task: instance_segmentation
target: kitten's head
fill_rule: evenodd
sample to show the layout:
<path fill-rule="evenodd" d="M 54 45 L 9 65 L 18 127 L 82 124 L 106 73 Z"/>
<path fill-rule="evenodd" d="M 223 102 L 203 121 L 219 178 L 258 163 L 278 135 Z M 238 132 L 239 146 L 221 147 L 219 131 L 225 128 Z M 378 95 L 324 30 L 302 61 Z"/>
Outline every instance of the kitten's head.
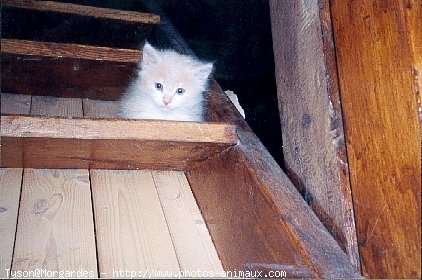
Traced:
<path fill-rule="evenodd" d="M 143 49 L 143 53 L 139 75 L 141 83 L 142 91 L 150 96 L 154 101 L 164 112 L 178 108 L 188 108 L 196 105 L 202 101 L 202 92 L 206 89 L 208 82 L 208 78 L 213 68 L 212 63 L 205 63 L 185 55 L 180 54 L 170 50 L 158 50 L 154 48 L 147 42 Z"/>

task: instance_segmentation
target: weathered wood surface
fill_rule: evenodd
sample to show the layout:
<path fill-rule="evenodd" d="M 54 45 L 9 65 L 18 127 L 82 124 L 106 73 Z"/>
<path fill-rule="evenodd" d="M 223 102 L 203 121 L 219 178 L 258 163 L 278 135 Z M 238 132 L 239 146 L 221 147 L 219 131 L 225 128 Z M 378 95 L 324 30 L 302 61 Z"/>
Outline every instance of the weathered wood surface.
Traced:
<path fill-rule="evenodd" d="M 29 95 L 24 95 L 5 93 L 0 93 L 1 95 L 1 111 L 0 109 L 1 114 L 29 114 L 30 110 L 31 102 L 31 96 Z"/>
<path fill-rule="evenodd" d="M 9 278 L 8 272 L 6 269 L 11 269 L 17 221 L 22 179 L 22 169 L 0 168 L 0 237 L 1 235 L 0 244 L 0 278 Z"/>
<path fill-rule="evenodd" d="M 359 247 L 364 275 L 371 278 L 421 278 L 421 134 L 420 104 L 421 40 L 422 28 L 421 1 L 368 1 L 332 1 L 331 6 L 336 46 L 343 113 L 346 130 L 346 139 L 349 161 Z"/>
<path fill-rule="evenodd" d="M 347 256 L 317 218 L 250 128 L 218 85 L 213 82 L 208 96 L 209 104 L 208 118 L 234 124 L 238 127 L 239 144 L 202 163 L 196 163 L 190 166 L 187 173 L 188 180 L 208 227 L 225 270 L 254 268 L 265 271 L 263 268 L 290 267 L 288 277 L 360 277 L 359 273 L 350 263 Z"/>
<path fill-rule="evenodd" d="M 288 176 L 325 226 L 348 255 L 354 266 L 358 269 L 360 265 L 355 226 L 347 160 L 334 54 L 328 1 L 311 1 L 299 0 L 280 1 L 272 0 L 270 4 L 278 96 L 283 138 L 283 152 Z M 321 9 L 319 4 L 323 4 Z"/>
<path fill-rule="evenodd" d="M 155 185 L 167 223 L 181 270 L 223 273 L 223 269 L 222 265 L 208 231 L 207 227 L 196 202 L 184 173 L 180 172 L 156 171 L 152 171 L 152 175 Z"/>
<path fill-rule="evenodd" d="M 196 162 L 205 160 L 237 143 L 237 138 L 233 126 L 222 124 L 208 124 L 181 122 L 150 121 L 106 119 L 101 120 L 89 119 L 74 119 L 16 116 L 2 116 L 1 120 L 2 154 L 2 167 L 69 168 L 97 168 L 120 169 L 134 169 L 143 168 L 184 170 L 188 166 Z"/>
<path fill-rule="evenodd" d="M 62 57 L 86 60 L 105 61 L 129 63 L 137 63 L 141 56 L 141 51 L 137 50 L 112 48 L 108 47 L 99 47 L 77 44 L 69 44 L 46 42 L 39 42 L 26 40 L 2 39 L 1 42 L 1 49 L 2 53 L 26 56 L 31 56 L 26 58 L 28 60 L 41 60 L 41 57 L 51 57 L 58 59 Z M 23 58 L 19 58 L 19 60 L 26 60 Z"/>
<path fill-rule="evenodd" d="M 81 269 L 90 273 L 91 277 L 97 277 L 97 268 L 93 220 L 88 170 L 43 170 L 25 169 L 24 174 L 21 199 L 12 268 L 13 271 L 35 271 L 35 269 L 44 269 L 58 272 L 63 270 L 76 272 Z"/>
<path fill-rule="evenodd" d="M 83 104 L 83 109 L 84 117 L 93 118 L 115 118 L 117 117 L 118 109 L 118 101 L 108 101 L 98 100 L 88 99 L 84 99 L 82 100 Z"/>
<path fill-rule="evenodd" d="M 151 173 L 147 170 L 132 171 L 122 170 L 118 171 L 104 170 L 91 170 L 91 175 L 98 253 L 99 271 L 101 276 L 107 278 L 116 277 L 113 271 L 126 270 L 148 273 L 161 270 L 175 273 L 180 270 L 177 257 L 175 251 Z"/>
<path fill-rule="evenodd" d="M 50 1 L 12 0 L 6 0 L 2 2 L 2 37 L 7 38 L 66 43 L 75 43 L 93 45 L 97 45 L 100 41 L 102 46 L 108 46 L 138 49 L 143 41 L 147 38 L 153 27 L 161 21 L 159 15 L 130 11 L 126 11 L 65 3 Z M 31 28 L 22 28 L 22 26 L 31 26 Z"/>
<path fill-rule="evenodd" d="M 123 49 L 118 49 L 70 44 L 62 44 L 3 39 L 1 48 L 2 56 L 2 73 L 1 78 L 3 92 L 33 95 L 49 95 L 63 97 L 75 97 L 109 100 L 118 100 L 129 84 L 136 70 L 136 66 L 140 56 L 140 51 Z"/>
<path fill-rule="evenodd" d="M 61 98 L 49 96 L 33 96 L 31 106 L 31 115 L 46 116 L 55 116 L 80 117 L 82 114 L 82 100 L 79 98 Z M 70 131 L 62 131 L 66 133 L 73 133 Z"/>

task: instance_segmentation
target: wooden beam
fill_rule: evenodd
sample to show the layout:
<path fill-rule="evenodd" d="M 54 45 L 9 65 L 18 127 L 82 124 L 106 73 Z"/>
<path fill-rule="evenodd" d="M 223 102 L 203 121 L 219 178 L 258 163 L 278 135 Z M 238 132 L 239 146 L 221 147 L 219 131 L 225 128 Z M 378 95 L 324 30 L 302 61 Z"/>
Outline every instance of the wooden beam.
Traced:
<path fill-rule="evenodd" d="M 87 168 L 132 169 L 145 168 L 182 170 L 192 163 L 203 160 L 237 143 L 237 138 L 234 126 L 222 124 L 213 124 L 182 122 L 150 121 L 106 119 L 72 119 L 41 117 L 15 116 L 1 116 L 2 156 L 2 166 L 7 167 L 69 168 Z"/>
<path fill-rule="evenodd" d="M 421 1 L 373 1 L 364 1 L 332 1 L 331 6 L 337 54 L 343 112 L 346 130 L 346 141 L 349 160 L 359 248 L 362 261 L 362 270 L 365 276 L 371 278 L 421 278 L 421 115 L 420 91 L 421 55 L 422 13 Z"/>
<path fill-rule="evenodd" d="M 2 88 L 4 92 L 34 95 L 49 95 L 63 97 L 75 97 L 110 100 L 118 100 L 129 84 L 135 72 L 137 63 L 140 57 L 140 52 L 135 50 L 117 49 L 87 46 L 36 42 L 16 40 L 2 40 L 2 59 L 1 63 L 2 71 Z"/>
<path fill-rule="evenodd" d="M 49 1 L 15 0 L 4 0 L 2 4 L 2 38 L 44 41 L 60 43 L 73 43 L 93 45 L 98 45 L 100 41 L 102 46 L 118 47 L 138 49 L 142 43 L 151 31 L 154 25 L 157 25 L 160 21 L 160 16 L 153 14 L 96 7 Z M 21 28 L 26 25 L 29 28 Z"/>
<path fill-rule="evenodd" d="M 339 94 L 329 6 L 327 0 L 291 0 L 283 1 L 271 0 L 270 4 L 277 86 L 283 139 L 283 152 L 288 176 L 323 223 L 349 257 L 354 266 L 359 270 L 360 265 L 354 218 L 341 109 Z"/>
<path fill-rule="evenodd" d="M 249 143 L 231 148 L 219 154 L 211 160 L 196 165 L 186 173 L 193 192 L 206 222 L 223 265 L 226 270 L 236 270 L 252 268 L 259 269 L 263 267 L 291 267 L 286 278 L 304 277 L 325 278 L 358 278 L 359 274 L 350 263 L 348 258 L 303 200 L 297 191 L 261 144 L 255 140 L 255 136 L 248 132 L 241 136 L 242 143 Z"/>
<path fill-rule="evenodd" d="M 96 7 L 67 3 L 63 3 L 52 1 L 19 0 L 2 0 L 2 7 L 10 7 L 42 11 L 47 12 L 69 13 L 78 15 L 98 18 L 111 19 L 140 23 L 153 24 L 158 24 L 160 20 L 159 16 L 154 14 L 120 10 Z"/>
<path fill-rule="evenodd" d="M 126 63 L 138 63 L 141 57 L 141 51 L 129 49 L 119 49 L 107 47 L 98 47 L 86 45 L 74 44 L 64 44 L 48 42 L 39 42 L 26 40 L 2 39 L 1 42 L 1 53 L 6 54 L 28 56 L 34 60 L 37 57 L 53 57 L 57 59 L 63 57 L 86 60 L 106 61 Z"/>

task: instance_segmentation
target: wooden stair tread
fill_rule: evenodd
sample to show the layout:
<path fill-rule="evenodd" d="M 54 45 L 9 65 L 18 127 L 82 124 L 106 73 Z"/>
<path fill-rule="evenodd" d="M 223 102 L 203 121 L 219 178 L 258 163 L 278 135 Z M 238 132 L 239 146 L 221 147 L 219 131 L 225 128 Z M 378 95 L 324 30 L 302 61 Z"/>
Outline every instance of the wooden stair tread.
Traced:
<path fill-rule="evenodd" d="M 48 12 L 52 12 L 69 13 L 92 17 L 108 19 L 121 20 L 131 22 L 147 24 L 158 24 L 161 18 L 157 15 L 149 13 L 145 13 L 130 11 L 125 11 L 114 9 L 104 8 L 66 3 L 50 1 L 15 0 L 3 0 L 2 5 L 6 7 L 10 7 L 27 9 L 38 10 Z"/>

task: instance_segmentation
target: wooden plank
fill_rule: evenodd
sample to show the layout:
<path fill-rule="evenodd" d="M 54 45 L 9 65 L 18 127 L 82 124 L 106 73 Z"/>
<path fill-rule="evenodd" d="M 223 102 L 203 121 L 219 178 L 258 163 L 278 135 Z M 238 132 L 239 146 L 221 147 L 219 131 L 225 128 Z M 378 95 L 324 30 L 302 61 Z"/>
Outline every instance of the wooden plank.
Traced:
<path fill-rule="evenodd" d="M 83 109 L 84 115 L 85 117 L 96 118 L 115 118 L 117 117 L 118 107 L 118 102 L 114 101 L 107 101 L 88 99 L 83 99 Z"/>
<path fill-rule="evenodd" d="M 81 116 L 82 112 L 82 100 L 79 98 L 63 98 L 47 96 L 33 96 L 32 98 L 31 115 L 50 116 L 66 116 L 71 117 L 76 116 Z"/>
<path fill-rule="evenodd" d="M 336 46 L 343 112 L 346 130 L 346 139 L 356 218 L 358 243 L 362 262 L 362 270 L 365 276 L 371 278 L 421 278 L 421 272 L 421 143 L 420 94 L 417 90 L 421 53 L 415 54 L 415 47 L 420 40 L 422 18 L 420 1 L 373 1 L 350 2 L 332 1 L 331 6 Z"/>
<path fill-rule="evenodd" d="M 12 7 L 43 11 L 48 12 L 70 13 L 84 16 L 100 18 L 120 20 L 139 23 L 158 24 L 160 17 L 157 15 L 131 11 L 126 11 L 82 5 L 67 3 L 63 3 L 52 1 L 44 1 L 22 0 L 3 0 L 1 4 L 5 7 Z"/>
<path fill-rule="evenodd" d="M 148 36 L 152 30 L 152 28 L 160 22 L 160 16 L 153 14 L 143 13 L 132 11 L 126 11 L 66 3 L 62 3 L 50 1 L 12 0 L 7 0 L 2 2 L 2 38 L 18 39 L 62 43 L 73 43 L 89 45 L 98 45 L 121 48 L 128 48 L 139 49 L 140 45 Z M 29 26 L 32 28 L 22 28 L 22 26 Z"/>
<path fill-rule="evenodd" d="M 130 82 L 136 70 L 136 66 L 140 56 L 140 51 L 134 50 L 118 49 L 67 44 L 46 43 L 17 40 L 10 40 L 2 39 L 2 90 L 6 92 L 34 95 L 50 95 L 64 97 L 76 97 L 109 100 L 118 100 Z"/>
<path fill-rule="evenodd" d="M 237 138 L 233 126 L 222 124 L 215 124 L 180 122 L 124 120 L 75 119 L 15 116 L 2 116 L 1 122 L 2 152 L 2 167 L 74 168 L 136 169 L 141 168 L 168 169 L 183 170 L 189 165 L 206 159 L 237 143 Z"/>
<path fill-rule="evenodd" d="M 141 56 L 141 51 L 128 49 L 118 49 L 107 47 L 97 47 L 88 45 L 55 43 L 49 42 L 40 42 L 24 40 L 2 39 L 1 42 L 1 50 L 3 54 L 10 54 L 28 56 L 28 60 L 32 59 L 35 60 L 39 57 L 53 57 L 58 58 L 62 57 L 82 59 L 90 60 L 118 62 L 137 63 Z"/>
<path fill-rule="evenodd" d="M 97 277 L 97 268 L 95 242 L 89 175 L 88 170 L 44 170 L 24 169 L 21 204 L 20 203 L 19 217 L 12 268 L 13 271 L 33 271 L 37 269 L 44 269 L 58 273 L 62 270 L 77 272 L 84 271 L 86 277 Z M 81 100 L 65 99 L 38 98 L 34 97 L 32 101 L 31 114 L 71 116 L 82 116 L 82 105 Z M 3 151 L 8 150 L 6 145 Z"/>
<path fill-rule="evenodd" d="M 116 276 L 113 271 L 125 270 L 136 271 L 137 275 L 150 272 L 154 269 L 158 271 L 177 272 L 180 270 L 177 259 L 152 176 L 150 171 L 131 171 L 91 170 L 91 178 L 93 195 L 98 251 L 99 270 L 101 277 L 111 278 Z"/>
<path fill-rule="evenodd" d="M 354 266 L 359 270 L 360 264 L 353 210 L 347 158 L 339 94 L 334 50 L 328 1 L 324 0 L 298 0 L 281 1 L 271 0 L 270 5 L 278 96 L 283 139 L 283 152 L 288 176 L 323 223 L 349 257 Z"/>
<path fill-rule="evenodd" d="M 258 263 L 263 267 L 292 266 L 287 278 L 303 277 L 307 278 L 312 277 L 332 278 L 339 277 L 359 277 L 359 273 L 353 268 L 345 254 L 303 200 L 290 182 L 275 163 L 260 143 L 237 146 L 217 155 L 213 159 L 196 166 L 186 173 L 193 192 L 206 222 L 223 265 L 226 270 L 244 269 Z M 241 138 L 246 141 L 250 140 Z"/>
<path fill-rule="evenodd" d="M 31 102 L 31 96 L 29 95 L 24 95 L 5 93 L 1 93 L 1 114 L 29 114 L 30 110 Z"/>
<path fill-rule="evenodd" d="M 422 31 L 422 6 L 419 0 L 409 0 L 406 5 L 406 8 L 404 12 L 405 15 L 406 29 L 409 33 L 409 42 L 412 48 L 413 62 L 413 74 L 414 84 L 418 106 L 419 116 L 420 121 L 422 122 L 422 101 L 421 99 L 422 81 L 421 75 L 422 71 L 422 36 L 419 35 Z"/>
<path fill-rule="evenodd" d="M 13 249 L 15 238 L 16 229 L 22 178 L 22 169 L 0 168 L 0 236 L 2 237 L 0 240 L 0 278 L 7 278 L 8 276 L 6 269 L 11 269 L 12 261 Z M 20 114 L 30 114 L 31 96 L 1 93 L 1 113 Z"/>
<path fill-rule="evenodd" d="M 180 270 L 223 273 L 223 268 L 204 221 L 186 178 L 184 172 L 157 171 L 153 171 L 152 173 L 155 184 L 169 229 L 180 266 Z"/>
<path fill-rule="evenodd" d="M 91 202 L 90 187 L 87 170 L 43 170 L 25 169 L 24 174 L 21 199 L 12 268 L 13 271 L 33 271 L 37 269 L 44 269 L 58 273 L 60 270 L 73 271 L 86 271 L 88 277 L 97 277 L 97 272 L 94 229 Z"/>
<path fill-rule="evenodd" d="M 22 178 L 22 169 L 6 169 L 0 168 L 0 236 L 2 237 L 0 240 L 0 278 L 8 278 L 9 274 L 6 269 L 11 270 L 13 249 L 15 238 L 18 212 Z"/>

